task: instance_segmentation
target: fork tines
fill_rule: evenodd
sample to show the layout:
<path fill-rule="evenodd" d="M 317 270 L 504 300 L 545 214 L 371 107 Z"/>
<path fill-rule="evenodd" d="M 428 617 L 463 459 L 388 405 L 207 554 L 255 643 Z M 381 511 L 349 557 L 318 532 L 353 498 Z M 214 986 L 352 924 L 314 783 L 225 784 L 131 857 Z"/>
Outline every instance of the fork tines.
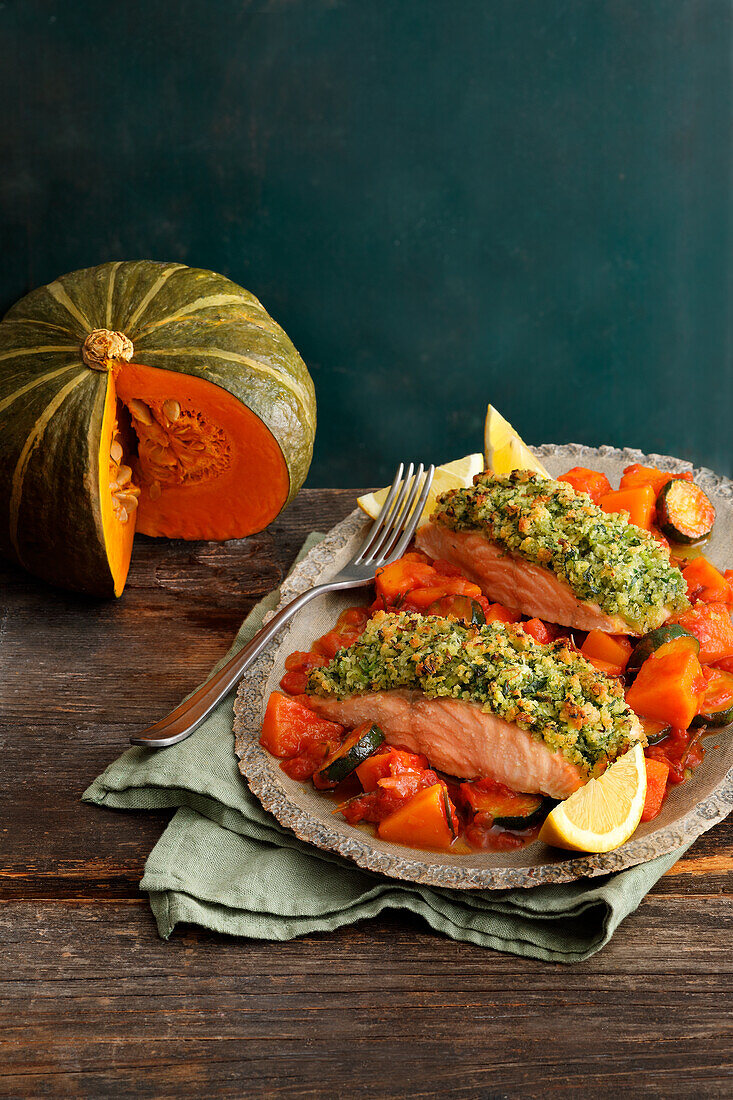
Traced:
<path fill-rule="evenodd" d="M 355 559 L 353 564 L 380 566 L 398 557 L 404 552 L 414 533 L 424 509 L 432 483 L 435 468 L 432 464 L 425 470 L 421 462 L 415 472 L 414 464 L 410 463 L 406 472 L 401 462 L 382 508 L 367 535 L 366 539 Z"/>

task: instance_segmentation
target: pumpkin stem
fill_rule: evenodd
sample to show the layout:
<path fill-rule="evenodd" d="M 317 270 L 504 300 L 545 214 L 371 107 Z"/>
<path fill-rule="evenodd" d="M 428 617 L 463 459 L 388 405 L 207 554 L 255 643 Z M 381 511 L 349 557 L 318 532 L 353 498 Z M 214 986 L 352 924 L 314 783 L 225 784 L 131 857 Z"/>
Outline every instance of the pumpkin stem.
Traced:
<path fill-rule="evenodd" d="M 130 339 L 124 334 L 120 332 L 106 329 L 96 329 L 89 333 L 82 347 L 82 359 L 89 368 L 100 371 L 107 371 L 118 361 L 131 361 L 133 353 L 133 345 Z"/>

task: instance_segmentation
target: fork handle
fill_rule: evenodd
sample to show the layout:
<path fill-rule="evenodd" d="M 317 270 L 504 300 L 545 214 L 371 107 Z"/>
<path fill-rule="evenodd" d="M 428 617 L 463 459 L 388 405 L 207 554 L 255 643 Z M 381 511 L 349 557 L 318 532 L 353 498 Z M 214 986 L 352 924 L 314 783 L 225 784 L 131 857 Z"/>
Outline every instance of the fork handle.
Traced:
<path fill-rule="evenodd" d="M 370 582 L 336 581 L 316 586 L 298 596 L 278 612 L 273 617 L 248 643 L 189 697 L 166 716 L 130 739 L 132 744 L 155 748 L 163 748 L 184 740 L 196 729 L 227 694 L 266 645 L 288 620 L 313 598 L 326 592 L 362 586 Z"/>

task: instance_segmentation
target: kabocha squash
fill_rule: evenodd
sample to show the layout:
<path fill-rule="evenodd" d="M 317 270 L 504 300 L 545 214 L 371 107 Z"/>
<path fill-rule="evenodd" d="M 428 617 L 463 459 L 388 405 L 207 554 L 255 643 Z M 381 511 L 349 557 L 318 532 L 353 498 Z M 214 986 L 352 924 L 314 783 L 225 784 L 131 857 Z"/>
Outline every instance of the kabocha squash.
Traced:
<path fill-rule="evenodd" d="M 71 273 L 27 295 L 12 308 L 0 324 L 0 551 L 50 583 L 99 595 L 119 595 L 126 580 L 135 530 L 147 535 L 216 540 L 243 537 L 266 527 L 299 490 L 310 466 L 315 430 L 315 397 L 312 379 L 292 343 L 253 295 L 219 274 L 178 264 L 140 261 L 111 263 Z"/>

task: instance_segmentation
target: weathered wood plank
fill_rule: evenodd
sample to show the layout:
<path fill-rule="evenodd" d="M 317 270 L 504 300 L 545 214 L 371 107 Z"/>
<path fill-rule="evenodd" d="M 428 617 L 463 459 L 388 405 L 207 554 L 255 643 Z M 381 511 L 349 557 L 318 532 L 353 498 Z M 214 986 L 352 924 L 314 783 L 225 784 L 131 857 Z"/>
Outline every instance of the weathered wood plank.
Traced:
<path fill-rule="evenodd" d="M 624 1087 L 654 1095 L 721 1095 L 730 1065 L 730 1004 L 725 1002 L 733 968 L 730 930 L 721 938 L 720 927 L 729 917 L 728 901 L 689 901 L 670 927 L 666 901 L 649 898 L 604 952 L 576 968 L 542 964 L 447 941 L 402 915 L 280 945 L 232 939 L 191 929 L 165 945 L 150 936 L 150 916 L 139 907 L 105 905 L 65 911 L 57 906 L 8 905 L 0 908 L 0 934 L 6 953 L 0 956 L 0 1027 L 0 1090 L 43 1082 L 59 1094 L 108 1095 L 117 1084 L 116 1095 L 189 1096 L 206 1086 L 226 1094 L 343 1096 L 344 1074 L 348 1074 L 348 1096 L 449 1095 L 608 1095 L 608 1090 Z"/>

